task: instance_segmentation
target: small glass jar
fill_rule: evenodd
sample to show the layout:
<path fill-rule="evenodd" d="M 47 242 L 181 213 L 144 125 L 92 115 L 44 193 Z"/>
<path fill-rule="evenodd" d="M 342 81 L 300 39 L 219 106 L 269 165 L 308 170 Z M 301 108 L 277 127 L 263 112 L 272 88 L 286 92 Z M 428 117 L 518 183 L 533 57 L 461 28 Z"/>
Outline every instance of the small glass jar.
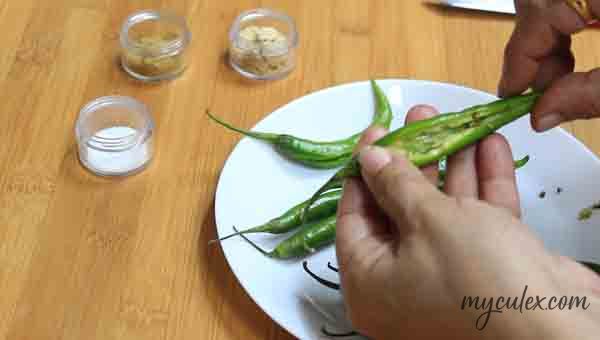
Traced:
<path fill-rule="evenodd" d="M 184 18 L 165 12 L 148 10 L 136 12 L 129 16 L 123 25 L 120 36 L 120 41 L 122 49 L 121 60 L 122 66 L 126 72 L 136 79 L 144 81 L 156 81 L 172 79 L 182 74 L 187 67 L 186 52 L 191 41 L 191 34 Z"/>
<path fill-rule="evenodd" d="M 97 175 L 106 176 L 124 176 L 136 173 L 144 169 L 151 162 L 153 155 L 153 135 L 154 123 L 148 108 L 143 104 L 132 98 L 120 96 L 109 96 L 99 98 L 85 105 L 81 110 L 76 124 L 75 131 L 78 147 L 79 161 L 88 169 Z"/>
<path fill-rule="evenodd" d="M 230 46 L 229 51 L 229 62 L 232 68 L 247 78 L 259 80 L 269 80 L 280 79 L 292 72 L 296 64 L 296 51 L 298 43 L 298 33 L 293 19 L 286 15 L 269 9 L 256 9 L 241 13 L 234 22 L 229 33 Z"/>

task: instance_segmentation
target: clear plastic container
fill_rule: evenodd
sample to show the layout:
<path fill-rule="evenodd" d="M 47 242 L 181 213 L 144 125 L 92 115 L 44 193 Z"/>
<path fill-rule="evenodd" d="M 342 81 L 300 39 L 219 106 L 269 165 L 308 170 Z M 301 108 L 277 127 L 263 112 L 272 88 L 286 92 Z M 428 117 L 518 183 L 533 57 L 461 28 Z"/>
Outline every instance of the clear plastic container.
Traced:
<path fill-rule="evenodd" d="M 85 105 L 81 110 L 76 124 L 75 131 L 78 147 L 79 158 L 82 165 L 97 175 L 106 176 L 124 176 L 133 174 L 142 170 L 149 164 L 153 157 L 153 135 L 154 123 L 148 108 L 143 104 L 132 98 L 120 96 L 108 96 L 99 98 Z"/>
<path fill-rule="evenodd" d="M 184 18 L 168 12 L 147 10 L 136 12 L 129 16 L 123 25 L 120 36 L 120 41 L 122 49 L 121 62 L 123 69 L 133 77 L 143 81 L 158 81 L 176 78 L 184 72 L 188 65 L 186 53 L 191 41 L 191 34 Z"/>
<path fill-rule="evenodd" d="M 241 13 L 234 22 L 229 33 L 230 46 L 228 56 L 231 67 L 247 78 L 259 80 L 271 80 L 283 78 L 292 72 L 296 65 L 296 52 L 298 44 L 298 33 L 293 19 L 286 15 L 269 9 L 256 9 Z"/>

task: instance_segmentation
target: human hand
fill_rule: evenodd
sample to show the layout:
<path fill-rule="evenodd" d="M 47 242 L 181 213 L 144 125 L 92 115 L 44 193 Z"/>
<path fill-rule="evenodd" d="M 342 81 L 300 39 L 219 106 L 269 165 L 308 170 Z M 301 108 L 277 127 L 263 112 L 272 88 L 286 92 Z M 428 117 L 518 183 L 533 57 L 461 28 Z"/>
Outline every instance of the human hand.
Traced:
<path fill-rule="evenodd" d="M 600 284 L 594 273 L 573 261 L 549 254 L 542 245 L 518 219 L 520 211 L 511 151 L 505 139 L 499 135 L 492 135 L 476 146 L 460 152 L 448 160 L 446 182 L 443 194 L 434 185 L 437 175 L 435 167 L 418 170 L 401 155 L 378 148 L 363 149 L 359 156 L 364 182 L 358 179 L 347 179 L 338 211 L 336 246 L 344 297 L 350 319 L 357 331 L 375 339 L 422 338 L 443 338 L 451 331 L 454 338 L 558 338 L 562 335 L 569 338 L 595 338 L 598 333 L 589 333 L 597 325 L 591 322 L 591 311 L 527 311 L 523 314 L 511 310 L 500 314 L 490 312 L 488 323 L 481 316 L 484 311 L 470 308 L 460 310 L 465 296 L 495 297 L 520 296 L 527 285 L 530 294 L 544 296 L 587 296 L 587 301 L 594 305 Z M 436 113 L 431 107 L 419 106 L 409 111 L 408 120 L 417 120 Z M 386 133 L 383 129 L 370 129 L 361 144 L 369 144 Z M 478 330 L 482 325 L 486 326 L 483 332 Z"/>
<path fill-rule="evenodd" d="M 571 35 L 583 30 L 586 26 L 585 20 L 564 0 L 516 0 L 517 24 L 505 50 L 503 73 L 499 87 L 499 94 L 504 97 L 519 94 L 530 87 L 545 91 L 532 112 L 532 126 L 539 131 L 544 131 L 554 127 L 563 122 L 578 119 L 587 119 L 600 116 L 600 68 L 586 73 L 574 72 L 575 59 L 571 50 Z M 600 14 L 600 0 L 587 0 L 591 14 L 597 18 Z"/>

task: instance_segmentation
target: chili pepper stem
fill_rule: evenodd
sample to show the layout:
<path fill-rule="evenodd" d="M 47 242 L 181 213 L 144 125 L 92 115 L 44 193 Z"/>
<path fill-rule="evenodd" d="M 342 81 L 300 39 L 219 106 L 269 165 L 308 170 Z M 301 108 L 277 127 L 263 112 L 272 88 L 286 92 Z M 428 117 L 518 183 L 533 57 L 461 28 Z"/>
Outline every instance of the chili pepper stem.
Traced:
<path fill-rule="evenodd" d="M 374 94 L 376 110 L 377 114 L 372 124 L 382 126 L 389 129 L 392 119 L 393 119 L 393 115 L 390 103 L 384 92 L 374 80 L 370 80 L 371 86 L 373 90 Z"/>
<path fill-rule="evenodd" d="M 206 111 L 207 116 L 217 123 L 225 127 L 226 128 L 244 135 L 250 137 L 256 138 L 264 141 L 271 142 L 276 142 L 278 135 L 270 133 L 256 132 L 242 129 L 235 127 L 211 114 L 209 110 Z"/>
<path fill-rule="evenodd" d="M 515 170 L 519 169 L 526 165 L 529 161 L 531 156 L 527 155 L 521 159 L 514 162 L 514 166 Z"/>
<path fill-rule="evenodd" d="M 259 246 L 254 242 L 252 241 L 242 233 L 234 226 L 233 225 L 233 230 L 243 239 L 259 252 L 268 257 L 275 257 L 275 255 L 273 252 L 269 252 Z"/>
<path fill-rule="evenodd" d="M 264 232 L 265 226 L 261 226 L 253 228 L 236 232 L 217 239 L 210 240 L 208 243 L 209 245 L 223 241 L 234 237 L 243 235 L 248 234 Z"/>

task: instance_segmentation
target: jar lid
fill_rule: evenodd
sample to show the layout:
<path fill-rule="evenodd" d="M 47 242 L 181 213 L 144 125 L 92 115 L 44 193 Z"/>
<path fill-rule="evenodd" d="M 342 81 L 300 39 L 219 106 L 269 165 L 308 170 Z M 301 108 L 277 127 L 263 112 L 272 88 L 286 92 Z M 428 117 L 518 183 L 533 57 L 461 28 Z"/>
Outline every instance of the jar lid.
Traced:
<path fill-rule="evenodd" d="M 191 33 L 188 27 L 186 20 L 182 17 L 168 11 L 148 10 L 143 10 L 132 13 L 123 24 L 120 35 L 120 43 L 123 49 L 138 48 L 149 56 L 153 56 L 171 54 L 175 53 L 183 49 L 189 45 L 191 41 Z M 136 40 L 131 38 L 131 32 L 135 26 L 147 22 L 162 22 L 176 27 L 180 31 L 176 38 L 169 41 L 155 50 L 144 49 L 145 46 Z"/>

